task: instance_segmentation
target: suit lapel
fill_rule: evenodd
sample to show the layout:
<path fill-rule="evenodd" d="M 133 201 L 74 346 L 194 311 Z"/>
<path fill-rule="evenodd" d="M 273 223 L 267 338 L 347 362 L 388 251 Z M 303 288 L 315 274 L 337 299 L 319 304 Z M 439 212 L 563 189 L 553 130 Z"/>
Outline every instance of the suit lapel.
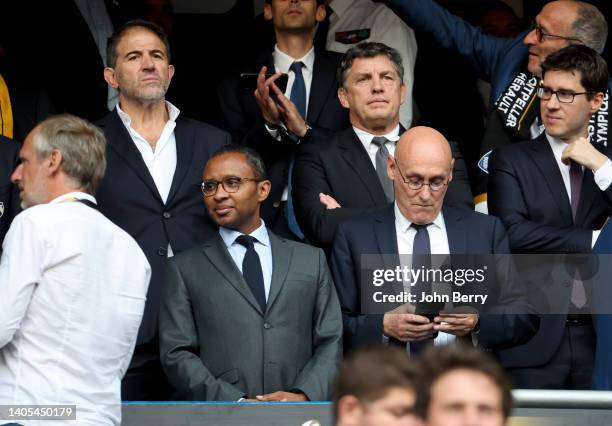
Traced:
<path fill-rule="evenodd" d="M 449 247 L 450 254 L 462 254 L 467 253 L 467 243 L 468 239 L 467 232 L 468 231 L 467 226 L 461 226 L 462 214 L 459 210 L 445 207 L 443 207 L 443 214 Z"/>
<path fill-rule="evenodd" d="M 218 233 L 203 245 L 203 251 L 211 263 L 233 288 L 239 293 L 251 304 L 253 308 L 263 316 L 263 313 L 259 304 L 255 298 L 227 249 L 224 242 Z"/>
<path fill-rule="evenodd" d="M 107 134 L 111 136 L 107 138 L 109 146 L 133 169 L 136 174 L 144 183 L 162 205 L 163 202 L 152 177 L 148 170 L 140 153 L 136 147 L 128 131 L 121 120 L 116 110 L 111 113 L 109 119 L 104 123 L 107 130 Z"/>
<path fill-rule="evenodd" d="M 354 171 L 357 176 L 361 181 L 365 190 L 376 205 L 385 205 L 389 202 L 387 200 L 375 169 L 371 162 L 370 158 L 364 147 L 352 128 L 350 128 L 338 134 L 338 145 L 343 158 Z"/>
<path fill-rule="evenodd" d="M 562 176 L 551 148 L 544 133 L 529 145 L 532 155 L 531 159 L 540 171 L 544 181 L 548 186 L 558 208 L 559 213 L 569 224 L 573 223 L 570 201 L 563 180 Z"/>
<path fill-rule="evenodd" d="M 174 131 L 176 143 L 177 161 L 176 167 L 166 205 L 170 205 L 175 196 L 189 169 L 193 158 L 192 152 L 193 154 L 194 144 L 196 143 L 194 130 L 193 126 L 185 126 L 182 119 L 178 119 Z"/>
<path fill-rule="evenodd" d="M 383 263 L 387 269 L 393 269 L 399 264 L 398 253 L 397 238 L 395 226 L 394 205 L 393 203 L 376 215 L 374 222 L 374 233 L 378 247 L 378 251 L 383 257 Z"/>
<path fill-rule="evenodd" d="M 273 262 L 273 270 L 269 295 L 268 298 L 266 310 L 269 311 L 281 290 L 286 280 L 288 274 L 293 252 L 293 248 L 284 240 L 269 231 L 269 232 Z"/>
<path fill-rule="evenodd" d="M 313 67 L 313 75 L 306 118 L 308 122 L 317 122 L 319 115 L 329 96 L 330 90 L 333 90 L 336 83 L 336 69 L 329 60 L 315 49 L 315 59 Z"/>

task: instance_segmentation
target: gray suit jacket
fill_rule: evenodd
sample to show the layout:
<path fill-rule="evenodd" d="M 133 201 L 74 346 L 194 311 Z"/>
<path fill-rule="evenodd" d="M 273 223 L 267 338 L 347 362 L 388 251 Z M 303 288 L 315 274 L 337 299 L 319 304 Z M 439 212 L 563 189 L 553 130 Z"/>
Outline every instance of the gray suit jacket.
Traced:
<path fill-rule="evenodd" d="M 270 232 L 273 268 L 270 292 L 265 312 L 262 311 L 218 234 L 203 246 L 182 252 L 168 261 L 165 285 L 162 296 L 159 333 L 162 365 L 170 382 L 176 390 L 179 398 L 193 400 L 233 400 L 278 391 L 301 390 L 312 400 L 327 400 L 330 395 L 330 388 L 341 353 L 342 319 L 338 300 L 323 252 L 319 249 L 283 239 Z"/>

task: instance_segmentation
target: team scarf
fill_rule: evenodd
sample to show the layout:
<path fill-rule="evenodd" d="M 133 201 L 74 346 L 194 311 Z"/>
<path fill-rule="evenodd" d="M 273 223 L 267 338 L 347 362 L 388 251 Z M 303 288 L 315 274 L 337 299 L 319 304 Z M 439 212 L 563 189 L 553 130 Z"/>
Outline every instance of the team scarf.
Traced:
<path fill-rule="evenodd" d="M 518 74 L 510 83 L 504 92 L 500 95 L 495 103 L 493 114 L 497 114 L 499 121 L 509 136 L 507 143 L 531 139 L 530 129 L 534 121 L 539 118 L 539 99 L 536 94 L 540 78 L 526 71 Z M 605 91 L 603 103 L 597 112 L 593 114 L 589 122 L 588 133 L 592 143 L 608 147 L 609 105 L 610 88 Z M 479 162 L 479 167 L 487 174 L 489 151 L 499 143 L 483 144 L 486 153 Z"/>

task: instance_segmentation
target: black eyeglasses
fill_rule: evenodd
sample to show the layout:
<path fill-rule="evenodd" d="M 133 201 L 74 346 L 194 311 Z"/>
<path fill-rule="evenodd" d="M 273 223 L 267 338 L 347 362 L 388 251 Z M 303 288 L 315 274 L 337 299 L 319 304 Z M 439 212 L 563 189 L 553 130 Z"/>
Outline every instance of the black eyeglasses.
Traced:
<path fill-rule="evenodd" d="M 401 171 L 399 166 L 395 158 L 394 159 L 395 165 L 404 183 L 407 184 L 410 189 L 415 190 L 420 190 L 425 185 L 429 186 L 430 190 L 435 192 L 440 190 L 449 183 L 448 182 L 440 178 L 437 178 L 430 182 L 426 182 L 422 179 L 418 178 L 412 178 L 406 179 Z"/>
<path fill-rule="evenodd" d="M 537 94 L 540 99 L 545 100 L 550 100 L 553 94 L 557 96 L 558 101 L 561 103 L 573 103 L 575 96 L 580 95 L 585 95 L 593 93 L 589 91 L 581 92 L 576 93 L 571 91 L 563 90 L 555 91 L 545 86 L 540 86 L 537 90 Z"/>
<path fill-rule="evenodd" d="M 580 39 L 569 37 L 551 34 L 549 34 L 543 31 L 541 26 L 534 21 L 532 25 L 531 29 L 535 31 L 538 42 L 542 43 L 548 39 L 553 38 L 561 39 L 570 41 L 574 41 L 578 42 L 582 44 L 582 42 Z"/>
<path fill-rule="evenodd" d="M 221 181 L 209 180 L 202 182 L 201 187 L 202 192 L 205 197 L 209 197 L 215 195 L 217 191 L 219 184 L 222 185 L 224 190 L 228 193 L 235 193 L 239 190 L 241 185 L 243 181 L 261 182 L 262 181 L 257 179 L 251 178 L 243 178 L 235 176 L 227 176 Z"/>

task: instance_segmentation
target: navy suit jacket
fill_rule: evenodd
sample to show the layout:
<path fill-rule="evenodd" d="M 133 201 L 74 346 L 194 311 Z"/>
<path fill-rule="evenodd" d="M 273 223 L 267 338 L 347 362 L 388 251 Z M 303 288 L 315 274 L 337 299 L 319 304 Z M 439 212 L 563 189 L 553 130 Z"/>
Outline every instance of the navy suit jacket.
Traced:
<path fill-rule="evenodd" d="M 18 163 L 18 153 L 21 146 L 20 144 L 4 137 L 0 135 L 0 254 L 2 251 L 2 242 L 12 220 L 20 211 L 20 200 L 18 188 L 11 181 L 11 175 Z"/>
<path fill-rule="evenodd" d="M 293 177 L 293 198 L 296 209 L 296 215 L 301 227 L 309 241 L 316 245 L 327 248 L 331 245 L 338 224 L 347 219 L 356 215 L 380 209 L 388 203 L 377 174 L 368 154 L 353 129 L 350 127 L 329 137 L 314 138 L 311 142 L 300 146 L 297 153 Z M 453 177 L 444 201 L 446 205 L 473 209 L 472 197 L 465 163 L 456 143 L 450 142 L 454 163 Z M 319 200 L 319 193 L 324 193 L 333 197 L 343 208 L 327 209 Z"/>
<path fill-rule="evenodd" d="M 489 166 L 488 196 L 489 212 L 501 218 L 508 233 L 512 253 L 591 253 L 592 231 L 600 228 L 612 210 L 612 185 L 603 192 L 599 189 L 590 170 L 585 170 L 576 221 L 573 222 L 570 203 L 561 174 L 545 134 L 533 140 L 517 143 L 494 150 L 491 156 Z M 546 364 L 558 348 L 565 326 L 565 315 L 545 315 L 541 320 L 539 332 L 527 344 L 511 349 L 507 358 L 513 367 L 531 367 Z M 547 281 L 546 271 L 540 268 L 533 275 L 533 286 L 541 286 Z M 563 298 L 569 308 L 570 286 L 560 286 Z"/>
<path fill-rule="evenodd" d="M 242 143 L 258 151 L 263 158 L 266 165 L 268 176 L 272 183 L 271 193 L 261 208 L 261 216 L 269 226 L 273 223 L 278 214 L 278 209 L 284 188 L 287 183 L 289 159 L 298 146 L 294 142 L 287 140 L 278 141 L 270 136 L 254 96 L 252 92 L 244 92 L 239 88 L 239 71 L 225 79 L 219 88 L 219 99 L 227 127 L 234 141 Z M 315 49 L 315 58 L 306 119 L 313 129 L 312 139 L 322 135 L 327 135 L 350 126 L 347 110 L 342 107 L 337 97 L 338 83 L 336 79 L 336 72 L 341 55 L 330 52 L 323 53 Z M 262 66 L 266 66 L 269 73 L 275 69 L 272 53 L 269 52 L 259 57 L 254 66 L 243 68 L 240 72 L 259 72 Z"/>
<path fill-rule="evenodd" d="M 207 215 L 200 189 L 203 169 L 209 157 L 220 147 L 231 140 L 228 134 L 212 126 L 179 116 L 176 121 L 175 133 L 177 154 L 177 164 L 167 201 L 164 203 L 144 162 L 141 155 L 115 110 L 98 123 L 108 139 L 107 154 L 107 170 L 96 196 L 101 212 L 133 237 L 143 250 L 152 268 L 152 276 L 147 296 L 144 314 L 138 337 L 138 344 L 149 342 L 156 336 L 161 291 L 163 286 L 168 245 L 177 253 L 203 243 L 215 233 L 216 227 Z"/>
<path fill-rule="evenodd" d="M 596 281 L 596 285 L 595 289 L 596 295 L 593 300 L 600 300 L 607 305 L 603 307 L 599 307 L 597 311 L 602 313 L 594 316 L 594 324 L 597 336 L 597 341 L 595 357 L 595 365 L 593 373 L 593 389 L 600 390 L 612 390 L 612 315 L 606 313 L 612 312 L 609 303 L 612 291 L 610 284 L 610 277 L 612 277 L 612 264 L 606 261 L 612 253 L 612 227 L 609 223 L 603 229 L 593 250 L 594 253 L 600 255 L 607 255 L 601 257 L 599 262 L 600 268 L 598 277 L 601 277 L 602 281 Z"/>
<path fill-rule="evenodd" d="M 395 225 L 394 205 L 392 204 L 381 210 L 350 219 L 340 224 L 334 241 L 330 263 L 343 314 L 345 352 L 366 344 L 380 342 L 383 334 L 382 315 L 362 315 L 359 286 L 361 270 L 362 254 L 398 254 L 397 240 Z M 447 233 L 450 254 L 509 254 L 508 239 L 499 219 L 468 210 L 449 207 L 443 207 L 442 211 Z M 517 344 L 531 337 L 535 331 L 533 318 L 529 315 L 503 315 L 506 311 L 497 309 L 494 316 L 481 315 L 479 339 L 481 345 L 496 350 Z M 491 295 L 509 313 L 528 312 L 528 307 L 524 302 L 523 296 L 517 287 L 500 287 L 496 293 Z"/>

